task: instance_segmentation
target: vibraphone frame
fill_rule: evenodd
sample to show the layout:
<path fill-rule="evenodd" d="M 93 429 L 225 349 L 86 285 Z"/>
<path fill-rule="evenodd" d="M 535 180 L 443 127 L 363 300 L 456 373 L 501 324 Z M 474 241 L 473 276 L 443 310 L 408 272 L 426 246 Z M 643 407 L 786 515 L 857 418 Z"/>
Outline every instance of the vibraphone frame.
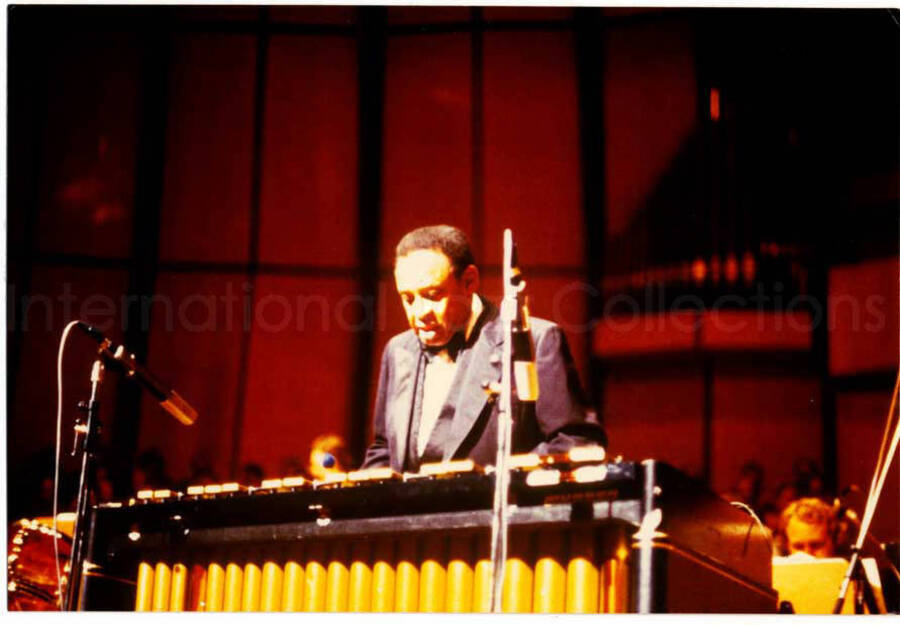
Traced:
<path fill-rule="evenodd" d="M 602 478 L 590 483 L 529 484 L 529 471 L 516 471 L 512 479 L 511 541 L 536 551 L 526 558 L 513 548 L 507 563 L 508 584 L 504 589 L 504 611 L 775 612 L 776 596 L 771 587 L 771 549 L 763 532 L 749 516 L 705 490 L 701 485 L 661 462 L 603 464 Z M 170 609 L 173 605 L 146 584 L 157 570 L 172 577 L 171 563 L 201 562 L 201 568 L 218 557 L 224 571 L 227 559 L 245 563 L 255 582 L 266 575 L 283 585 L 289 571 L 281 564 L 252 563 L 245 554 L 287 553 L 296 545 L 344 544 L 345 562 L 336 564 L 335 583 L 347 585 L 354 566 L 354 545 L 420 542 L 428 551 L 447 538 L 475 541 L 470 566 L 475 585 L 483 575 L 491 520 L 492 475 L 464 474 L 450 478 L 435 477 L 288 492 L 239 492 L 227 497 L 181 498 L 130 505 L 102 505 L 92 510 L 88 549 L 90 569 L 80 590 L 81 609 Z M 517 580 L 534 581 L 545 545 L 555 535 L 567 543 L 567 561 L 556 564 L 568 568 L 567 591 L 560 589 L 558 576 L 537 594 L 532 589 L 516 595 Z M 448 605 L 447 597 L 402 603 L 399 590 L 387 610 L 485 611 L 484 591 L 473 599 Z M 344 597 L 336 590 L 325 600 L 305 607 L 329 611 L 380 609 L 369 597 Z M 215 609 L 297 609 L 271 597 L 251 597 L 251 603 L 212 604 Z M 425 557 L 414 564 L 420 581 L 448 574 L 447 563 Z M 400 575 L 401 560 L 397 557 L 392 574 Z M 568 592 L 566 600 L 546 594 Z M 576 549 L 585 549 L 586 557 L 577 557 Z M 110 579 L 131 580 L 115 586 Z M 659 525 L 651 524 L 657 510 Z"/>

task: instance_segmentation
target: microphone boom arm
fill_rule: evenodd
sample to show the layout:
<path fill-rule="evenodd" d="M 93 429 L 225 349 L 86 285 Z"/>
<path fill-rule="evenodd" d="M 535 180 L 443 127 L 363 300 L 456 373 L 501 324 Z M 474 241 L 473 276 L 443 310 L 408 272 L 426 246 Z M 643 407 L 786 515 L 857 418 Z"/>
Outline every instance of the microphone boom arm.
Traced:
<path fill-rule="evenodd" d="M 185 425 L 191 425 L 196 421 L 198 414 L 196 410 L 176 392 L 165 385 L 137 361 L 134 354 L 127 351 L 123 345 L 116 346 L 98 330 L 87 324 L 80 322 L 78 326 L 99 343 L 98 353 L 109 363 L 116 366 L 125 373 L 126 377 L 133 379 L 138 382 L 159 401 L 162 408 L 179 421 Z"/>

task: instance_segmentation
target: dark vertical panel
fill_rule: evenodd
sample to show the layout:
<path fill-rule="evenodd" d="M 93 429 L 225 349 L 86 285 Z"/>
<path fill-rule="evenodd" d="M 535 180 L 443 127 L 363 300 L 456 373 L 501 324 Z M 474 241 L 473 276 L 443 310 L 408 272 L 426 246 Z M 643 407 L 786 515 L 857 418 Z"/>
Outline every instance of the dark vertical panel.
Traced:
<path fill-rule="evenodd" d="M 604 271 L 605 223 L 606 204 L 605 199 L 604 127 L 603 98 L 603 51 L 604 31 L 599 9 L 575 9 L 575 35 L 581 169 L 582 206 L 585 229 L 585 262 L 587 282 L 587 320 L 600 319 L 603 310 L 602 289 Z M 590 399 L 595 406 L 602 406 L 603 365 L 598 359 L 591 359 L 587 389 Z M 590 340 L 585 346 L 590 354 Z"/>
<path fill-rule="evenodd" d="M 133 33 L 120 33 L 73 13 L 65 14 L 42 7 L 10 7 L 8 179 L 8 318 L 7 406 L 11 415 L 15 412 L 20 384 L 30 385 L 32 372 L 23 380 L 19 375 L 22 352 L 34 349 L 35 335 L 21 331 L 29 296 L 42 297 L 59 295 L 31 291 L 34 263 L 40 256 L 70 253 L 88 254 L 98 257 L 94 266 L 103 266 L 103 258 L 121 258 L 130 254 L 134 184 L 135 119 L 137 92 L 138 43 Z M 35 444 L 50 442 L 54 431 L 34 428 L 29 434 Z M 33 442 L 19 439 L 26 448 Z M 54 360 L 45 365 L 51 371 Z"/>
<path fill-rule="evenodd" d="M 118 341 L 121 337 L 124 310 L 121 296 L 128 286 L 129 274 L 123 270 L 34 265 L 32 272 L 30 293 L 24 300 L 24 313 L 16 322 L 22 337 L 22 349 L 19 360 L 12 365 L 21 370 L 16 403 L 6 413 L 10 445 L 7 450 L 9 462 L 15 463 L 43 447 L 52 447 L 55 438 L 56 396 L 56 357 L 62 330 L 67 323 L 76 319 L 83 319 L 99 328 Z M 70 442 L 75 403 L 86 399 L 90 389 L 89 379 L 95 344 L 75 330 L 69 339 L 63 365 L 64 403 L 63 439 Z M 104 379 L 101 400 L 101 420 L 108 425 L 113 420 L 116 390 L 121 385 L 119 376 L 111 372 Z M 107 429 L 103 436 L 102 443 L 109 444 L 111 431 Z M 126 382 L 121 387 L 132 385 Z"/>
<path fill-rule="evenodd" d="M 125 258 L 131 253 L 132 212 L 135 178 L 135 136 L 138 90 L 139 41 L 133 33 L 79 19 L 76 27 L 55 32 L 55 36 L 39 35 L 49 51 L 47 125 L 45 152 L 45 174 L 37 218 L 37 251 L 49 253 L 79 253 L 102 257 Z"/>
<path fill-rule="evenodd" d="M 142 32 L 141 47 L 137 152 L 135 160 L 133 254 L 129 269 L 128 304 L 123 321 L 123 340 L 139 361 L 147 361 L 149 311 L 157 273 L 160 210 L 164 178 L 169 75 L 171 46 L 164 13 L 158 13 L 153 21 L 144 25 L 147 30 Z M 123 385 L 117 398 L 115 414 L 117 418 L 112 427 L 111 473 L 117 494 L 124 495 L 130 491 L 130 473 L 139 435 L 141 390 L 135 385 Z"/>
<path fill-rule="evenodd" d="M 34 265 L 30 293 L 24 300 L 24 313 L 18 322 L 22 340 L 22 349 L 13 367 L 21 370 L 15 402 L 6 414 L 7 434 L 7 486 L 8 520 L 50 514 L 49 490 L 41 482 L 52 477 L 57 405 L 56 380 L 56 359 L 62 330 L 66 323 L 78 317 L 119 338 L 122 318 L 121 297 L 128 285 L 128 273 L 122 270 L 86 269 Z M 90 397 L 89 377 L 96 350 L 96 344 L 76 330 L 70 336 L 63 362 L 63 407 L 61 436 L 62 474 L 60 507 L 64 510 L 73 510 L 74 476 L 79 464 L 67 454 L 71 450 L 76 403 Z M 120 389 L 132 384 L 111 372 L 105 378 L 100 390 L 100 418 L 106 426 L 113 420 L 115 401 Z M 100 449 L 110 449 L 111 429 L 104 428 L 98 441 Z"/>
<path fill-rule="evenodd" d="M 384 8 L 368 7 L 359 9 L 359 35 L 358 62 L 359 80 L 358 95 L 359 99 L 358 236 L 360 267 L 358 287 L 362 301 L 370 303 L 371 319 L 374 323 L 378 294 L 378 246 L 382 188 L 381 162 L 383 151 L 382 127 L 383 121 L 386 42 L 385 33 L 386 14 Z M 356 332 L 355 352 L 356 356 L 352 380 L 352 400 L 349 405 L 350 451 L 356 461 L 361 461 L 366 443 L 366 426 L 370 409 L 369 394 L 365 392 L 371 379 L 375 329 L 373 323 L 364 323 Z"/>
<path fill-rule="evenodd" d="M 12 408 L 16 403 L 19 356 L 23 340 L 20 323 L 24 299 L 30 288 L 37 210 L 43 166 L 48 96 L 46 47 L 34 31 L 44 25 L 31 7 L 10 7 L 8 14 L 8 76 L 7 161 L 8 165 L 7 190 L 7 311 L 7 415 L 12 414 Z"/>

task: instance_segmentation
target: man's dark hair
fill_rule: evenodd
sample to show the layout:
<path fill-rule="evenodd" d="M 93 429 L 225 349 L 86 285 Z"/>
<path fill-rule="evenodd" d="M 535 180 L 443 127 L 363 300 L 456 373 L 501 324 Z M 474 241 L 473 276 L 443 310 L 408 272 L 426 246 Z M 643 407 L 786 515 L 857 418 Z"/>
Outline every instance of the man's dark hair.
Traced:
<path fill-rule="evenodd" d="M 429 249 L 439 251 L 449 258 L 455 274 L 458 278 L 468 266 L 476 263 L 467 237 L 463 231 L 455 227 L 447 225 L 435 225 L 418 228 L 404 235 L 396 247 L 395 260 L 416 250 Z"/>

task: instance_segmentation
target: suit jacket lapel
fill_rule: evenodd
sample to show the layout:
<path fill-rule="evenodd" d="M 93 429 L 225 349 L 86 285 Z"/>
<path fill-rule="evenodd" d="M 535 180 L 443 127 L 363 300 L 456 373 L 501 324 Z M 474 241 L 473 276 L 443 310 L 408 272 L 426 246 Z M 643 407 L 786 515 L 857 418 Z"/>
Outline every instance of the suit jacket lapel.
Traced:
<path fill-rule="evenodd" d="M 395 461 L 393 468 L 399 472 L 403 470 L 407 448 L 407 440 L 410 424 L 411 408 L 413 404 L 419 352 L 417 341 L 414 334 L 409 341 L 396 351 L 393 390 L 386 410 L 387 414 L 387 421 L 386 428 L 392 438 L 388 445 L 392 451 L 391 456 Z"/>
<path fill-rule="evenodd" d="M 465 371 L 458 397 L 458 402 L 448 438 L 445 444 L 443 460 L 450 460 L 470 431 L 484 408 L 489 396 L 483 386 L 485 382 L 497 382 L 500 378 L 502 366 L 499 347 L 503 340 L 502 325 L 496 317 L 484 324 L 469 357 L 469 363 Z"/>

